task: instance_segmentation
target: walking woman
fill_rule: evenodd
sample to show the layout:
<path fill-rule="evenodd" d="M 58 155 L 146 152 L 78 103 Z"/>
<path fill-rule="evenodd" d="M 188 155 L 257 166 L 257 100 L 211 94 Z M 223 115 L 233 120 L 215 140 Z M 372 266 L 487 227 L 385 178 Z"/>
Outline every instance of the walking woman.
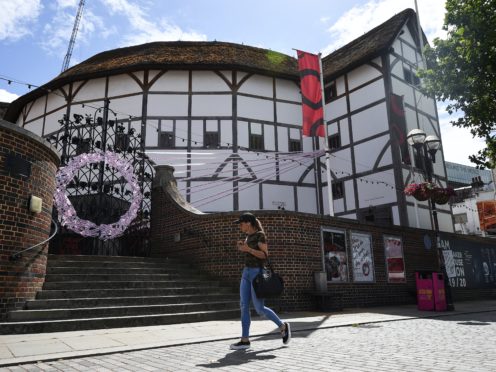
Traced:
<path fill-rule="evenodd" d="M 268 248 L 264 231 L 260 222 L 252 213 L 244 213 L 234 222 L 239 224 L 241 232 L 246 233 L 246 239 L 237 242 L 238 250 L 245 253 L 245 266 L 243 270 L 240 285 L 240 302 L 241 312 L 242 334 L 240 341 L 230 345 L 230 349 L 235 350 L 241 350 L 250 348 L 249 332 L 251 323 L 250 310 L 250 302 L 252 302 L 258 314 L 271 320 L 280 328 L 283 344 L 289 343 L 291 336 L 290 324 L 286 322 L 283 323 L 273 310 L 264 306 L 264 300 L 257 298 L 252 285 L 254 278 L 260 273 L 268 255 Z"/>

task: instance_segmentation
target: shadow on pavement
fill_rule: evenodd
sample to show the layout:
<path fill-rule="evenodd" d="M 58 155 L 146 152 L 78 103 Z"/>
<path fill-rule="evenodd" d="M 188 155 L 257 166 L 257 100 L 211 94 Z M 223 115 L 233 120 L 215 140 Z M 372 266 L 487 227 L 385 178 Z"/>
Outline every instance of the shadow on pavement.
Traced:
<path fill-rule="evenodd" d="M 282 347 L 269 349 L 261 350 L 254 351 L 249 349 L 247 350 L 240 350 L 234 351 L 228 354 L 224 357 L 218 360 L 205 364 L 198 364 L 197 367 L 214 368 L 218 368 L 230 366 L 235 366 L 244 364 L 253 361 L 269 360 L 277 358 L 272 354 L 266 354 L 278 350 L 284 347 L 280 346 Z"/>

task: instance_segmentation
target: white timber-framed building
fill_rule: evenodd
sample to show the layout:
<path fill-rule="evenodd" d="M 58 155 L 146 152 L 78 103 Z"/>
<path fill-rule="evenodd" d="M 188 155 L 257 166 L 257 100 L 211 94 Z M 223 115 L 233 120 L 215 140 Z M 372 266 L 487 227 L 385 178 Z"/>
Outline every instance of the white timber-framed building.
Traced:
<path fill-rule="evenodd" d="M 155 42 L 100 53 L 65 71 L 51 81 L 12 102 L 4 118 L 47 139 L 60 133 L 62 115 L 95 115 L 95 107 L 102 107 L 107 98 L 116 120 L 142 134 L 146 154 L 157 164 L 173 165 L 180 190 L 192 205 L 205 212 L 283 208 L 302 212 L 329 214 L 327 182 L 324 156 L 317 162 L 298 153 L 314 153 L 325 146 L 322 137 L 317 143 L 301 134 L 301 98 L 296 58 L 269 50 L 224 42 Z M 436 102 L 420 92 L 416 69 L 423 65 L 420 49 L 427 41 L 419 42 L 415 11 L 407 9 L 323 59 L 324 81 L 326 97 L 325 110 L 329 136 L 334 216 L 378 223 L 432 229 L 431 216 L 427 202 L 418 202 L 402 193 L 405 185 L 422 177 L 420 169 L 405 161 L 406 153 L 413 160 L 415 155 L 402 141 L 411 129 L 420 128 L 441 138 Z M 405 116 L 404 129 L 392 124 L 391 98 L 394 94 L 402 99 Z M 437 207 L 440 230 L 453 232 L 452 207 L 445 205 Z M 433 170 L 437 184 L 446 186 L 446 172 L 442 148 L 437 154 Z"/>

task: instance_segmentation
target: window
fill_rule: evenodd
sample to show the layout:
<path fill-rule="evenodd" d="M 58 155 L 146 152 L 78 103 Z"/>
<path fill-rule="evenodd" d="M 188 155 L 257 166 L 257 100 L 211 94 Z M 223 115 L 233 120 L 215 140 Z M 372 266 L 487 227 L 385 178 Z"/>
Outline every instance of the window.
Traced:
<path fill-rule="evenodd" d="M 344 186 L 342 181 L 338 182 L 332 183 L 332 194 L 333 200 L 339 199 L 344 197 Z"/>
<path fill-rule="evenodd" d="M 174 138 L 175 138 L 172 132 L 161 132 L 160 134 L 159 143 L 159 147 L 161 148 L 170 149 L 175 148 L 175 143 Z"/>
<path fill-rule="evenodd" d="M 207 148 L 217 148 L 219 145 L 219 136 L 218 132 L 207 132 L 205 133 L 204 146 Z"/>
<path fill-rule="evenodd" d="M 403 70 L 404 74 L 404 78 L 408 83 L 413 85 L 418 86 L 420 85 L 420 78 L 413 72 L 408 68 L 404 67 Z"/>
<path fill-rule="evenodd" d="M 258 134 L 252 134 L 254 133 L 250 134 L 249 143 L 249 148 L 253 150 L 264 150 L 264 147 L 263 136 Z"/>
<path fill-rule="evenodd" d="M 337 83 L 333 82 L 332 83 L 328 85 L 324 88 L 324 92 L 325 102 L 326 104 L 330 102 L 332 100 L 337 97 L 337 93 L 336 84 Z"/>
<path fill-rule="evenodd" d="M 333 134 L 335 135 L 328 136 L 328 146 L 330 150 L 332 150 L 337 149 L 341 147 L 340 138 L 339 134 Z"/>
<path fill-rule="evenodd" d="M 289 142 L 289 151 L 292 152 L 296 152 L 301 151 L 301 141 L 296 139 L 290 139 Z"/>

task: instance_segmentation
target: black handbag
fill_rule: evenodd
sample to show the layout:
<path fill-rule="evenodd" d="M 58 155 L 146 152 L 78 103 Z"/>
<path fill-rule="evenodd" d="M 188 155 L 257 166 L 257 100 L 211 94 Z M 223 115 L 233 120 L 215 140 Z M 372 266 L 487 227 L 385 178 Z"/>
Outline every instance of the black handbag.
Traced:
<path fill-rule="evenodd" d="M 272 298 L 279 297 L 282 293 L 284 289 L 284 282 L 281 276 L 274 271 L 270 262 L 267 258 L 267 265 L 262 270 L 255 278 L 252 284 L 257 297 L 262 299 L 267 298 Z"/>

